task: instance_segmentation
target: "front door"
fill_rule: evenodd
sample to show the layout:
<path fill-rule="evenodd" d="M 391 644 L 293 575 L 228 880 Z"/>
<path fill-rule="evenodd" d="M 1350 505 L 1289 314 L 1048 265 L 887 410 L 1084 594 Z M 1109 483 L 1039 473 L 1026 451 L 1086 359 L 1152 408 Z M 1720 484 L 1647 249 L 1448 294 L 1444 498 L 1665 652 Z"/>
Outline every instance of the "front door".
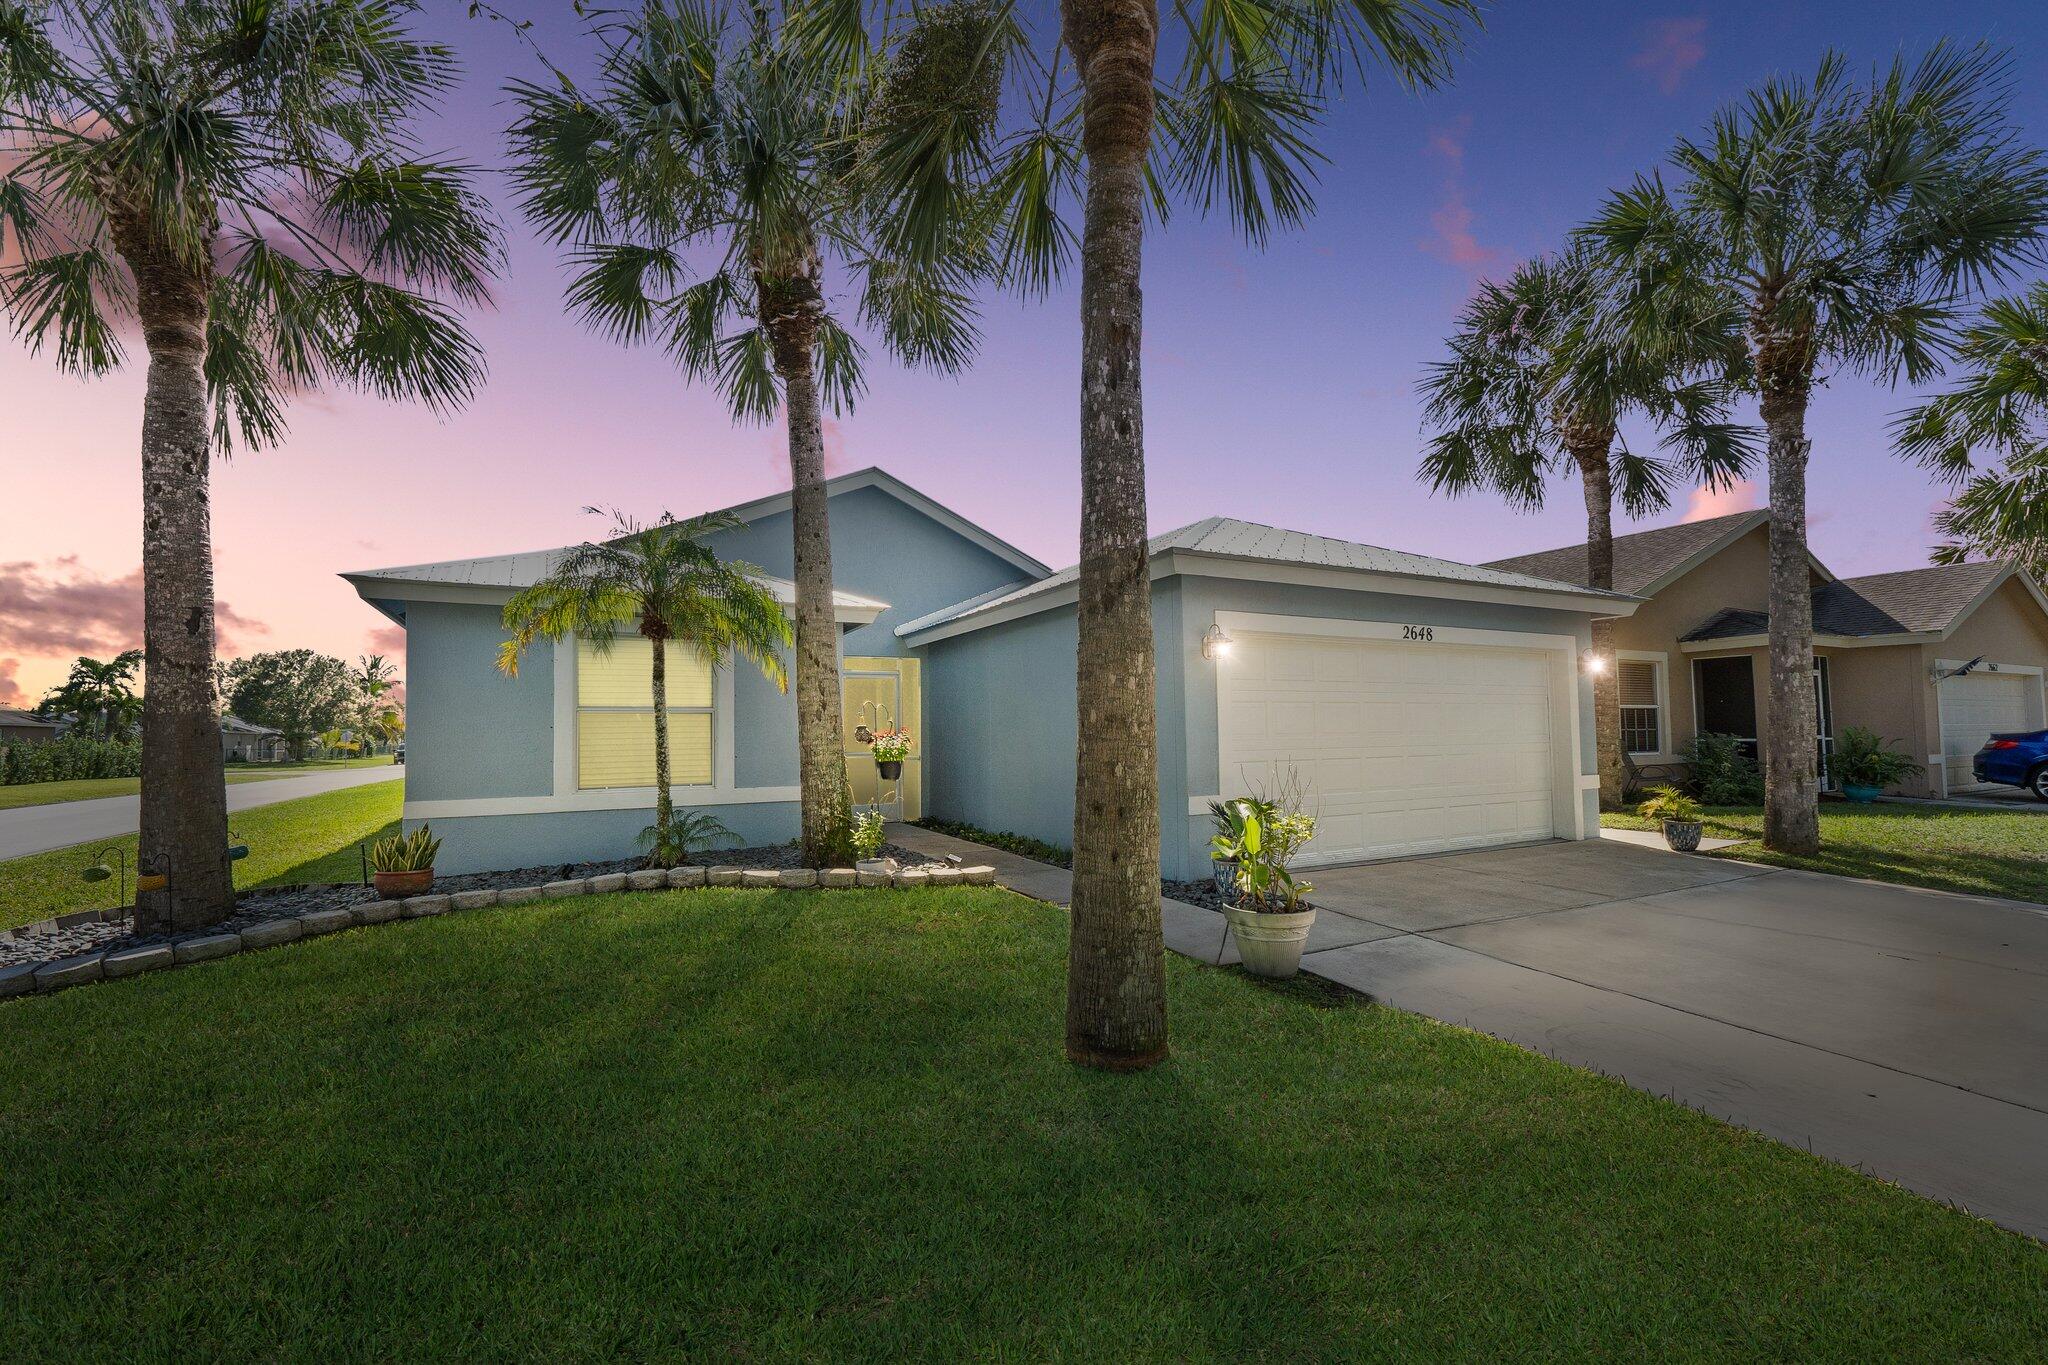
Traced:
<path fill-rule="evenodd" d="M 903 816 L 903 788 L 901 780 L 882 781 L 867 743 L 859 738 L 860 732 L 900 728 L 903 724 L 900 679 L 896 674 L 847 671 L 843 675 L 842 717 L 844 750 L 854 806 L 861 808 L 879 806 L 887 820 L 900 820 Z"/>
<path fill-rule="evenodd" d="M 1744 753 L 1754 760 L 1758 755 L 1758 724 L 1753 665 L 1750 655 L 1698 659 L 1694 663 L 1695 694 L 1697 703 L 1697 729 L 1699 733 L 1731 736 L 1738 740 Z"/>

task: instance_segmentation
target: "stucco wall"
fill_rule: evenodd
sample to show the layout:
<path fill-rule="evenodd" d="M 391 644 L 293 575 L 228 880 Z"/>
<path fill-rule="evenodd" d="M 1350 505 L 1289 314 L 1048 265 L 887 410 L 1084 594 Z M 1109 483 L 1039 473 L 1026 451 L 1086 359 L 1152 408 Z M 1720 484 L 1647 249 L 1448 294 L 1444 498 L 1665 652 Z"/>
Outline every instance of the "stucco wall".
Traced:
<path fill-rule="evenodd" d="M 639 854 L 638 835 L 653 820 L 650 809 L 434 818 L 431 824 L 443 842 L 436 869 L 442 875 L 532 867 L 547 869 L 556 865 L 629 858 Z M 711 811 L 748 846 L 786 843 L 800 833 L 800 810 L 794 801 L 718 807 Z M 715 849 L 700 860 L 716 861 Z"/>
<path fill-rule="evenodd" d="M 406 796 L 409 801 L 545 795 L 553 790 L 554 651 L 552 645 L 539 644 L 524 657 L 517 678 L 508 678 L 495 667 L 498 644 L 505 638 L 499 607 L 417 602 L 407 608 L 407 735 Z"/>
<path fill-rule="evenodd" d="M 1073 824 L 1076 621 L 1070 605 L 933 644 L 927 648 L 928 799 L 933 815 L 1071 845 Z M 1191 798 L 1218 794 L 1216 663 L 1201 658 L 1200 639 L 1219 610 L 1373 621 L 1403 621 L 1571 636 L 1577 652 L 1591 645 L 1585 616 L 1528 608 L 1178 576 L 1154 581 L 1153 599 L 1158 668 L 1162 866 L 1167 876 L 1185 879 L 1207 875 L 1208 816 L 1189 814 Z M 1593 772 L 1592 690 L 1580 688 L 1580 772 Z M 1580 794 L 1586 830 L 1597 831 L 1597 791 Z"/>
<path fill-rule="evenodd" d="M 869 487 L 843 492 L 830 500 L 834 581 L 839 590 L 886 601 L 891 607 L 872 624 L 846 633 L 843 653 L 854 655 L 897 656 L 911 653 L 893 633 L 898 624 L 1000 587 L 1028 580 L 1027 572 L 914 510 L 880 489 Z M 712 541 L 722 556 L 747 561 L 778 577 L 790 578 L 794 572 L 791 516 L 782 511 L 750 523 L 745 530 L 721 535 Z"/>
<path fill-rule="evenodd" d="M 1924 764 L 1928 754 L 1939 749 L 1938 738 L 1930 747 L 1927 729 L 1931 713 L 1932 688 L 1919 645 L 1903 645 L 1816 651 L 1828 659 L 1833 728 L 1837 737 L 1850 725 L 1873 730 L 1883 738 L 1898 741 L 1898 749 Z M 1913 795 L 1930 793 L 1939 776 L 1932 771 L 1908 780 L 1892 790 Z"/>

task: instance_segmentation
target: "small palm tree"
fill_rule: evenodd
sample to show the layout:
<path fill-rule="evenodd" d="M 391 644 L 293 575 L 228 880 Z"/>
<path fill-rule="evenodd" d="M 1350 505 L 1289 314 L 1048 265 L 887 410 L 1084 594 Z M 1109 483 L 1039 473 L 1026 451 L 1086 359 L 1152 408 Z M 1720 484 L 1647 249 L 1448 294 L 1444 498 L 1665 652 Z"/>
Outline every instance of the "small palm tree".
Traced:
<path fill-rule="evenodd" d="M 1959 386 L 1906 413 L 1893 427 L 1900 452 L 1927 465 L 1960 486 L 1958 493 L 1935 519 L 1936 530 L 1950 540 L 1934 552 L 1935 562 L 1956 563 L 1974 555 L 2017 562 L 2039 575 L 2048 574 L 2048 281 L 2015 296 L 1992 300 L 1962 334 L 1956 351 L 1965 374 Z M 1989 454 L 1998 463 L 1980 471 L 1974 457 Z"/>
<path fill-rule="evenodd" d="M 858 290 L 857 312 L 905 362 L 951 371 L 967 363 L 976 340 L 968 287 L 981 262 L 965 223 L 927 223 L 914 256 L 880 231 L 861 148 L 864 113 L 878 94 L 864 37 L 843 46 L 825 6 L 754 6 L 749 21 L 734 28 L 698 0 L 652 0 L 636 11 L 606 13 L 597 28 L 604 46 L 594 86 L 586 92 L 568 77 L 511 87 L 519 113 L 511 133 L 524 209 L 551 237 L 571 248 L 570 304 L 596 326 L 623 342 L 660 341 L 690 378 L 715 384 L 739 419 L 767 420 L 783 409 L 792 482 L 797 707 L 803 848 L 820 865 L 846 861 L 851 852 L 823 436 L 823 409 L 848 409 L 863 389 L 862 348 L 832 310 L 828 271 L 845 275 Z"/>
<path fill-rule="evenodd" d="M 788 646 L 793 634 L 782 604 L 759 580 L 759 571 L 742 562 L 719 560 L 704 538 L 743 527 L 744 523 L 724 512 L 681 521 L 665 514 L 649 526 L 613 511 L 613 538 L 574 546 L 541 581 L 517 593 L 504 608 L 502 621 L 512 636 L 500 646 L 498 666 L 516 677 L 521 655 L 538 640 L 558 642 L 572 634 L 608 654 L 621 628 L 629 627 L 650 642 L 656 778 L 656 818 L 646 835 L 656 864 L 672 864 L 680 844 L 671 794 L 667 702 L 667 648 L 671 640 L 717 668 L 736 655 L 754 663 L 764 676 L 786 690 L 787 680 L 779 650 Z"/>
<path fill-rule="evenodd" d="M 895 22 L 888 60 L 925 74 L 877 141 L 876 173 L 891 186 L 896 236 L 915 242 L 926 223 L 989 220 L 999 262 L 1024 293 L 1039 294 L 1076 264 L 1080 279 L 1080 551 L 1078 617 L 1076 796 L 1065 1050 L 1079 1064 L 1116 1070 L 1149 1068 L 1168 1053 L 1160 908 L 1155 664 L 1150 600 L 1142 371 L 1144 313 L 1140 276 L 1147 221 L 1178 202 L 1223 211 L 1254 245 L 1312 214 L 1318 131 L 1340 90 L 1382 72 L 1406 88 L 1440 86 L 1479 15 L 1475 0 L 1364 0 L 1352 4 L 1188 0 L 1172 5 L 1164 43 L 1157 0 L 1061 0 L 1056 17 L 999 0 L 917 5 L 912 20 Z M 896 8 L 878 4 L 886 27 Z"/>
<path fill-rule="evenodd" d="M 1680 140 L 1672 155 L 1676 184 L 1649 177 L 1614 195 L 1585 232 L 1627 275 L 1631 324 L 1653 338 L 1733 309 L 1747 318 L 1748 370 L 1767 436 L 1771 520 L 1770 679 L 1764 843 L 1773 850 L 1810 855 L 1819 847 L 1817 754 L 1806 499 L 1807 409 L 1812 388 L 1829 368 L 1919 383 L 1936 373 L 1963 292 L 2037 258 L 2048 211 L 2048 179 L 2041 154 L 2021 144 L 2008 111 L 2008 72 L 2003 57 L 1943 46 L 1910 67 L 1901 59 L 1859 87 L 1839 54 L 1826 57 L 1811 81 L 1772 80 L 1714 119 L 1706 138 Z"/>
<path fill-rule="evenodd" d="M 289 394 L 333 382 L 444 408 L 465 401 L 483 377 L 482 355 L 450 303 L 481 303 L 498 251 L 494 227 L 465 170 L 416 153 L 409 126 L 454 78 L 450 52 L 411 35 L 407 0 L 0 0 L 0 260 L 0 306 L 31 346 L 51 345 L 60 368 L 99 375 L 124 362 L 120 322 L 136 321 L 150 362 L 141 423 L 145 651 L 149 684 L 143 743 L 139 869 L 168 879 L 136 899 L 142 929 L 213 924 L 233 908 L 215 688 L 209 460 L 238 433 L 251 446 L 279 441 Z"/>
<path fill-rule="evenodd" d="M 104 739 L 127 732 L 142 711 L 143 701 L 133 686 L 144 659 L 142 650 L 127 650 L 107 661 L 81 655 L 75 660 L 64 682 L 50 691 L 36 709 L 46 716 L 69 715 L 84 734 Z"/>
<path fill-rule="evenodd" d="M 1577 473 L 1588 517 L 1588 585 L 1613 588 L 1613 504 L 1638 518 L 1666 508 L 1675 482 L 1723 487 L 1745 474 L 1754 452 L 1749 430 L 1726 419 L 1732 384 L 1726 371 L 1740 356 L 1737 315 L 1723 312 L 1720 328 L 1701 325 L 1684 339 L 1713 342 L 1708 350 L 1651 353 L 1608 324 L 1610 276 L 1577 244 L 1556 258 L 1525 262 L 1503 284 L 1485 283 L 1461 311 L 1447 361 L 1433 363 L 1422 386 L 1426 424 L 1435 429 L 1420 471 L 1435 491 L 1453 496 L 1489 489 L 1519 509 L 1540 510 L 1551 474 Z M 1594 649 L 1608 664 L 1594 680 L 1602 799 L 1612 806 L 1622 799 L 1620 712 L 1611 620 L 1594 622 Z M 1621 423 L 1630 416 L 1645 417 L 1663 432 L 1661 454 L 1636 451 L 1621 437 Z"/>
<path fill-rule="evenodd" d="M 397 718 L 395 707 L 387 698 L 397 685 L 395 669 L 382 654 L 359 656 L 357 665 L 350 671 L 350 680 L 354 693 L 353 721 L 366 755 L 372 751 L 376 742 L 388 742 L 392 739 Z"/>

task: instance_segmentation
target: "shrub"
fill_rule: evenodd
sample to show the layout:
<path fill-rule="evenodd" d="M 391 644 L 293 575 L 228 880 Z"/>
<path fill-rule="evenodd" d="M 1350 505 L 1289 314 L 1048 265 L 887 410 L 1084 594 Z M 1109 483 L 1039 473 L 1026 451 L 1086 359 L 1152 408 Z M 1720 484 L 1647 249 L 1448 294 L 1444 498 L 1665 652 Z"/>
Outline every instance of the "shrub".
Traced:
<path fill-rule="evenodd" d="M 1654 788 L 1637 808 L 1637 815 L 1646 819 L 1687 823 L 1698 823 L 1704 814 L 1699 803 L 1671 786 Z"/>
<path fill-rule="evenodd" d="M 409 835 L 395 835 L 372 844 L 369 850 L 369 862 L 373 871 L 390 873 L 432 870 L 442 840 L 431 835 L 430 826 L 423 824 Z"/>
<path fill-rule="evenodd" d="M 690 864 L 696 855 L 716 847 L 721 843 L 738 844 L 741 838 L 709 812 L 682 810 L 673 812 L 669 826 L 649 825 L 639 835 L 640 845 L 648 851 L 648 867 L 666 868 Z"/>
<path fill-rule="evenodd" d="M 1742 751 L 1741 741 L 1732 736 L 1703 734 L 1686 743 L 1680 754 L 1690 769 L 1691 794 L 1707 806 L 1741 806 L 1761 803 L 1764 792 L 1763 779 L 1755 761 Z"/>
<path fill-rule="evenodd" d="M 47 742 L 17 743 L 8 749 L 0 782 L 7 785 L 139 776 L 141 767 L 141 747 L 139 742 L 123 739 L 104 740 L 78 735 L 67 735 Z"/>
<path fill-rule="evenodd" d="M 1867 728 L 1849 726 L 1838 737 L 1828 763 L 1834 780 L 1844 786 L 1886 788 L 1924 771 L 1923 765 L 1890 747 L 1897 742 L 1885 739 Z"/>

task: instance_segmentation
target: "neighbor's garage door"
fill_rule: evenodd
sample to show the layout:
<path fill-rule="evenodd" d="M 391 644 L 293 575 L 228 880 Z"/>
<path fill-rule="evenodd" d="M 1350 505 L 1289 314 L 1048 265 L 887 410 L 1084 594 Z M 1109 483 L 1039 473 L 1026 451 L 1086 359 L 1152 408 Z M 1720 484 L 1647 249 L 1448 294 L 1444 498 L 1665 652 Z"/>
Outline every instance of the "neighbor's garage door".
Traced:
<path fill-rule="evenodd" d="M 1975 786 L 1971 759 L 1992 733 L 2030 729 L 2029 689 L 2039 683 L 2032 675 L 1979 672 L 1943 679 L 1939 685 L 1943 749 L 1949 791 Z"/>
<path fill-rule="evenodd" d="M 1219 671 L 1219 754 L 1225 796 L 1273 790 L 1293 773 L 1320 825 L 1303 864 L 1360 860 L 1546 838 L 1556 832 L 1554 747 L 1565 742 L 1553 734 L 1552 661 L 1540 652 L 1393 641 L 1247 633 Z"/>

